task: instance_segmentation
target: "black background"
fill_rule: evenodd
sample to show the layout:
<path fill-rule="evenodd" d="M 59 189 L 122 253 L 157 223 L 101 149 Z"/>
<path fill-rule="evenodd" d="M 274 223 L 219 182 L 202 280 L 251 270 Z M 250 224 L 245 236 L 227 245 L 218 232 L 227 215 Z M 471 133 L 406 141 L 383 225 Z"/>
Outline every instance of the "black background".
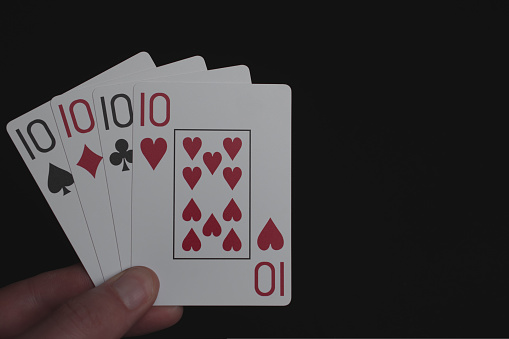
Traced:
<path fill-rule="evenodd" d="M 238 2 L 229 5 L 192 3 L 150 2 L 111 4 L 19 2 L 2 9 L 2 125 L 142 50 L 150 53 L 157 66 L 195 55 L 204 56 L 209 69 L 241 64 L 249 65 L 254 83 L 286 83 L 292 87 L 293 301 L 288 307 L 186 307 L 180 324 L 146 338 L 307 337 L 508 337 L 509 302 L 507 192 L 507 144 L 508 84 L 507 78 L 509 5 L 502 1 L 416 1 L 394 2 L 347 1 L 324 7 L 315 2 L 296 2 L 283 6 L 258 2 Z M 2 130 L 2 227 L 0 233 L 0 286 L 79 261 L 8 135 Z"/>

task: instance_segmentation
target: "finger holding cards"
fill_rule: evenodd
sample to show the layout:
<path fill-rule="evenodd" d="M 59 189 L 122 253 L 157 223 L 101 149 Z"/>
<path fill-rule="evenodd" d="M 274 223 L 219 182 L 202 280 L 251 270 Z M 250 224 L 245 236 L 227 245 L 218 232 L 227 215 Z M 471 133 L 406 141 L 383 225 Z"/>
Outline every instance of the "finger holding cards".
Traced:
<path fill-rule="evenodd" d="M 132 212 L 133 234 L 133 265 L 145 265 L 155 270 L 162 282 L 157 304 L 205 305 L 284 305 L 289 303 L 291 296 L 290 185 L 291 181 L 290 140 L 291 94 L 287 85 L 194 84 L 156 84 L 142 83 L 135 86 L 135 112 L 133 126 L 133 183 Z"/>

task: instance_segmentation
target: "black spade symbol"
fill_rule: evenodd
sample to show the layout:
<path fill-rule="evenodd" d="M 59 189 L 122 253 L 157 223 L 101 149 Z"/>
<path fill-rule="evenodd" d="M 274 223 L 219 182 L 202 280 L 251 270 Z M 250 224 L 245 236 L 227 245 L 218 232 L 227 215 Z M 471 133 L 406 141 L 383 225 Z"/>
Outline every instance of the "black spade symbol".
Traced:
<path fill-rule="evenodd" d="M 62 190 L 63 190 L 63 196 L 71 192 L 65 187 L 72 185 L 74 182 L 73 177 L 71 173 L 60 168 L 50 163 L 49 165 L 48 184 L 48 188 L 51 192 L 55 194 Z"/>
<path fill-rule="evenodd" d="M 123 166 L 122 171 L 128 171 L 129 169 L 126 162 L 132 163 L 132 150 L 128 150 L 129 146 L 127 141 L 124 139 L 120 139 L 116 141 L 115 146 L 117 152 L 113 152 L 110 156 L 110 161 L 112 165 L 117 166 L 121 164 L 123 161 Z"/>

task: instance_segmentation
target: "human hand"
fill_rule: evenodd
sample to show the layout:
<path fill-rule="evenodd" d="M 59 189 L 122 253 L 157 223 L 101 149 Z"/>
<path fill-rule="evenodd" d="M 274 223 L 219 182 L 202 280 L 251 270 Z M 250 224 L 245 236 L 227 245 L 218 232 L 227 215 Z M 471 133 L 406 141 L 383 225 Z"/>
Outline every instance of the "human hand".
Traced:
<path fill-rule="evenodd" d="M 119 338 L 125 335 L 129 336 L 147 334 L 171 326 L 180 320 L 183 311 L 182 307 L 164 306 L 152 306 L 159 290 L 159 280 L 154 272 L 144 267 L 134 267 L 120 273 L 95 289 L 84 268 L 78 264 L 69 267 L 44 273 L 29 279 L 15 283 L 0 289 L 0 338 L 9 338 L 17 336 L 21 338 L 56 339 L 64 338 L 83 339 L 87 338 L 104 339 Z"/>

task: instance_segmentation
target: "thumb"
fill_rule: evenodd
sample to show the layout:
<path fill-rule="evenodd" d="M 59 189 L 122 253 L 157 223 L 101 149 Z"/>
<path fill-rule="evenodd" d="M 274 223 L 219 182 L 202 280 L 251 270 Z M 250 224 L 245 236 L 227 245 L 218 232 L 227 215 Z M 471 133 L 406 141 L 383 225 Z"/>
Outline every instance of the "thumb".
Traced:
<path fill-rule="evenodd" d="M 120 273 L 101 285 L 81 295 L 71 299 L 66 302 L 42 323 L 38 325 L 26 334 L 26 338 L 52 338 L 56 339 L 65 338 L 81 339 L 88 338 L 120 338 L 146 313 L 155 301 L 159 288 L 159 281 L 155 273 L 146 267 L 134 267 Z"/>

